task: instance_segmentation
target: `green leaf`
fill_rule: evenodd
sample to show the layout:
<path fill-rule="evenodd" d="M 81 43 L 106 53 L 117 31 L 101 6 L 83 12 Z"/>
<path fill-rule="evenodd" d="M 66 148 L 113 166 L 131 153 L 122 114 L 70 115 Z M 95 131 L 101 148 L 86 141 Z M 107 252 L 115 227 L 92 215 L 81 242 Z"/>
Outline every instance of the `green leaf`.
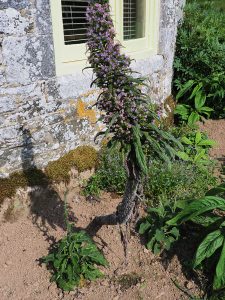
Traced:
<path fill-rule="evenodd" d="M 156 255 L 160 254 L 161 250 L 161 248 L 160 244 L 156 242 L 153 248 L 153 253 Z"/>
<path fill-rule="evenodd" d="M 198 112 L 201 108 L 202 108 L 206 101 L 206 96 L 202 91 L 198 91 L 196 94 L 195 99 L 195 107 Z"/>
<path fill-rule="evenodd" d="M 146 160 L 142 147 L 141 141 L 140 139 L 141 135 L 140 130 L 138 126 L 138 125 L 134 126 L 133 125 L 133 130 L 134 144 L 135 152 L 138 164 L 140 168 L 144 174 L 147 174 L 148 170 Z"/>
<path fill-rule="evenodd" d="M 148 242 L 146 246 L 148 250 L 154 251 L 153 250 L 154 242 L 155 242 L 155 238 L 151 238 L 149 242 Z"/>
<path fill-rule="evenodd" d="M 139 228 L 139 234 L 143 235 L 147 231 L 151 228 L 151 224 L 146 220 L 145 222 L 141 223 L 141 224 Z"/>
<path fill-rule="evenodd" d="M 207 150 L 203 149 L 201 150 L 196 154 L 194 158 L 194 162 L 198 163 L 199 162 L 203 159 L 205 158 L 206 151 Z"/>
<path fill-rule="evenodd" d="M 215 146 L 216 144 L 217 143 L 213 140 L 208 139 L 204 140 L 203 140 L 198 143 L 199 146 Z"/>
<path fill-rule="evenodd" d="M 188 105 L 180 104 L 178 105 L 177 105 L 174 111 L 174 114 L 180 115 L 182 119 L 183 120 L 187 120 L 189 115 L 190 106 Z"/>
<path fill-rule="evenodd" d="M 201 262 L 207 258 L 208 258 L 214 254 L 216 250 L 222 246 L 224 240 L 224 236 L 222 235 L 220 230 L 216 230 L 218 231 L 214 231 L 207 235 L 205 239 L 203 241 L 199 246 L 197 250 L 194 262 L 194 268 L 195 268 L 202 263 Z"/>
<path fill-rule="evenodd" d="M 71 282 L 64 280 L 61 278 L 57 281 L 59 287 L 63 290 L 66 291 L 73 291 L 76 284 L 76 281 Z"/>
<path fill-rule="evenodd" d="M 213 196 L 217 195 L 221 193 L 225 193 L 225 183 L 222 184 L 215 188 L 209 190 L 206 194 L 206 196 Z"/>
<path fill-rule="evenodd" d="M 205 107 L 201 107 L 200 112 L 212 112 L 215 110 L 209 107 L 203 106 Z"/>
<path fill-rule="evenodd" d="M 196 125 L 194 124 L 200 120 L 200 118 L 199 114 L 195 113 L 197 112 L 192 112 L 190 116 L 188 118 L 188 124 L 191 126 Z"/>
<path fill-rule="evenodd" d="M 158 156 L 160 159 L 168 163 L 170 163 L 169 157 L 166 155 L 164 150 L 154 138 L 151 138 L 149 134 L 145 132 L 144 134 L 146 138 L 147 142 L 148 140 L 149 145 L 152 149 Z"/>
<path fill-rule="evenodd" d="M 179 231 L 177 227 L 173 227 L 170 231 L 171 236 L 172 235 L 177 239 L 178 238 L 180 234 L 179 235 Z"/>
<path fill-rule="evenodd" d="M 179 100 L 185 93 L 191 89 L 191 88 L 195 83 L 195 81 L 193 80 L 189 80 L 188 82 L 184 84 L 182 88 L 178 93 L 176 97 L 176 100 Z"/>
<path fill-rule="evenodd" d="M 156 231 L 155 238 L 158 242 L 161 242 L 165 240 L 166 238 L 165 233 L 161 230 L 157 229 Z"/>
<path fill-rule="evenodd" d="M 101 271 L 97 269 L 93 269 L 87 268 L 85 272 L 84 273 L 84 277 L 89 280 L 95 280 L 99 278 L 103 277 L 103 275 Z"/>
<path fill-rule="evenodd" d="M 186 137 L 185 136 L 181 138 L 181 142 L 187 145 L 192 145 L 192 141 Z"/>
<path fill-rule="evenodd" d="M 213 224 L 214 223 L 218 222 L 221 218 L 220 216 L 217 216 L 212 213 L 207 213 L 207 215 L 203 215 L 197 216 L 192 218 L 192 222 L 193 222 L 202 226 L 207 227 Z"/>
<path fill-rule="evenodd" d="M 195 139 L 195 143 L 198 144 L 199 144 L 200 140 L 201 142 L 202 137 L 201 133 L 199 130 L 196 134 Z"/>
<path fill-rule="evenodd" d="M 221 255 L 218 263 L 216 269 L 216 273 L 214 278 L 213 287 L 216 290 L 220 289 L 225 288 L 225 242 L 224 240 L 223 247 L 221 253 Z"/>
<path fill-rule="evenodd" d="M 46 264 L 50 262 L 53 262 L 55 258 L 55 257 L 54 253 L 48 255 L 47 256 L 42 258 L 42 261 Z"/>
<path fill-rule="evenodd" d="M 179 213 L 172 219 L 167 222 L 168 225 L 175 225 L 180 224 L 189 220 L 208 211 L 213 211 L 211 210 L 218 209 L 225 210 L 225 201 L 223 198 L 212 196 L 206 196 L 203 198 L 199 199 L 192 202 Z"/>
<path fill-rule="evenodd" d="M 176 153 L 179 158 L 185 161 L 190 161 L 190 158 L 188 154 L 184 152 L 180 151 L 179 151 Z"/>
<path fill-rule="evenodd" d="M 95 263 L 103 266 L 108 266 L 108 263 L 104 256 L 98 251 L 98 252 L 90 254 L 88 257 Z"/>
<path fill-rule="evenodd" d="M 191 99 L 194 97 L 195 97 L 195 96 L 199 90 L 203 87 L 203 83 L 202 82 L 197 85 L 196 86 L 193 90 L 191 96 L 188 98 Z"/>

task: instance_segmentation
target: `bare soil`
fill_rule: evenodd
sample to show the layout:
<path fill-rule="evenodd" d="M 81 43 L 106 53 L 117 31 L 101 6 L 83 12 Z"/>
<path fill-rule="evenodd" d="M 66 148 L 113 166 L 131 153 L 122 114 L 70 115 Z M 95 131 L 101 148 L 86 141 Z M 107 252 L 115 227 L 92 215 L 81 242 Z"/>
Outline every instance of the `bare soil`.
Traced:
<path fill-rule="evenodd" d="M 79 179 L 76 174 L 71 180 L 70 184 L 66 186 L 62 184 L 52 187 L 23 190 L 19 190 L 14 198 L 6 201 L 0 209 L 0 300 L 57 300 L 61 299 L 70 300 L 74 299 L 91 300 L 131 300 L 143 300 L 147 299 L 154 300 L 184 300 L 189 298 L 175 286 L 172 280 L 176 280 L 180 286 L 187 288 L 191 294 L 196 295 L 200 292 L 199 288 L 184 270 L 179 255 L 168 258 L 163 254 L 163 259 L 155 256 L 146 249 L 136 232 L 132 231 L 129 241 L 128 250 L 128 265 L 125 264 L 124 248 L 121 242 L 120 228 L 116 226 L 105 226 L 100 229 L 94 238 L 98 246 L 103 252 L 109 262 L 110 267 L 103 270 L 106 278 L 88 284 L 84 287 L 69 293 L 63 293 L 54 283 L 50 283 L 51 274 L 44 265 L 40 265 L 38 259 L 46 255 L 50 246 L 65 235 L 65 227 L 63 213 L 65 191 L 69 190 L 67 201 L 70 208 L 71 217 L 76 223 L 77 229 L 85 229 L 92 220 L 94 216 L 113 212 L 120 199 L 119 196 L 103 193 L 98 201 L 88 201 L 80 194 Z M 221 121 L 209 121 L 203 126 L 211 138 L 217 139 L 218 145 L 212 152 L 213 157 L 222 157 L 225 153 L 225 120 Z M 181 248 L 181 253 L 189 250 Z"/>
<path fill-rule="evenodd" d="M 221 120 L 208 120 L 203 124 L 200 125 L 200 128 L 204 131 L 206 131 L 209 137 L 217 142 L 216 146 L 211 150 L 211 153 L 210 153 L 213 158 L 220 159 L 225 159 L 225 119 Z"/>

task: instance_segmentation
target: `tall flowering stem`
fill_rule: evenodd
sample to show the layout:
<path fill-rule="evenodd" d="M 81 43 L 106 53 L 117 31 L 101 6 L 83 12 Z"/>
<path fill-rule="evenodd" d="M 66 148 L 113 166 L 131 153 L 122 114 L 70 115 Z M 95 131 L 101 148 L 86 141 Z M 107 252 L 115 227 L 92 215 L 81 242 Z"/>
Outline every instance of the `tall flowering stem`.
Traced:
<path fill-rule="evenodd" d="M 103 113 L 101 119 L 107 129 L 106 132 L 112 137 L 108 145 L 110 147 L 116 144 L 125 155 L 125 164 L 128 175 L 128 179 L 122 203 L 118 207 L 116 213 L 106 216 L 96 217 L 95 222 L 101 225 L 108 224 L 126 223 L 130 218 L 136 203 L 139 198 L 138 194 L 140 190 L 141 182 L 141 176 L 147 173 L 147 164 L 143 149 L 148 142 L 160 156 L 163 152 L 159 145 L 161 138 L 161 132 L 154 124 L 155 115 L 148 107 L 148 97 L 142 92 L 145 78 L 137 78 L 131 68 L 131 59 L 121 52 L 121 45 L 115 41 L 115 32 L 113 22 L 110 13 L 110 8 L 108 0 L 92 0 L 87 10 L 87 20 L 89 24 L 88 33 L 88 44 L 89 62 L 96 78 L 92 83 L 101 89 L 101 93 L 97 99 L 96 106 Z"/>
<path fill-rule="evenodd" d="M 147 120 L 148 115 L 149 115 L 143 103 L 143 94 L 141 90 L 143 79 L 139 78 L 137 79 L 132 76 L 133 72 L 130 66 L 131 62 L 130 58 L 120 52 L 121 45 L 115 41 L 115 32 L 111 16 L 110 15 L 110 7 L 108 1 L 102 1 L 93 1 L 92 2 L 87 11 L 87 19 L 89 23 L 88 37 L 89 61 L 96 76 L 95 85 L 96 85 L 103 90 L 96 104 L 98 109 L 105 112 L 103 119 L 103 121 L 110 130 L 116 137 L 116 138 L 128 143 L 132 140 L 132 127 L 136 124 L 140 124 Z"/>

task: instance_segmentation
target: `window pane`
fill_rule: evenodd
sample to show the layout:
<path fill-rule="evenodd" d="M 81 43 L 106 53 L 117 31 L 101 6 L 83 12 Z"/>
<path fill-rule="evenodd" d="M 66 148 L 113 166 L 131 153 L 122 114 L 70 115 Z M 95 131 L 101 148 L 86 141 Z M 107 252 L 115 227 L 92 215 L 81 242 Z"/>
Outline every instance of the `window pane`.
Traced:
<path fill-rule="evenodd" d="M 145 36 L 145 25 L 146 21 L 145 18 L 146 4 L 146 0 L 124 0 L 123 9 L 123 28 L 124 40 L 126 40 L 142 38 Z"/>
<path fill-rule="evenodd" d="M 64 41 L 65 45 L 77 44 L 81 44 L 86 42 L 87 40 L 87 35 L 86 37 L 87 29 L 86 10 L 88 5 L 88 1 L 79 0 L 75 1 L 71 0 L 66 0 L 68 1 L 61 1 L 62 7 L 63 28 L 64 30 Z"/>

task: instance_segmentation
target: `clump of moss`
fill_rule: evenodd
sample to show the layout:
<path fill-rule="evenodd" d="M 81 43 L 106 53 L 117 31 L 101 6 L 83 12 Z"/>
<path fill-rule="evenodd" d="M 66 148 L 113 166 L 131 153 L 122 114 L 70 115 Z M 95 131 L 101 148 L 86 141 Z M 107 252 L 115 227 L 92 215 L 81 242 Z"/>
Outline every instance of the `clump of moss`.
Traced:
<path fill-rule="evenodd" d="M 0 204 L 3 203 L 4 199 L 6 198 L 10 198 L 14 196 L 18 188 L 24 188 L 28 186 L 44 186 L 48 184 L 49 180 L 45 174 L 40 170 L 36 168 L 31 168 L 33 169 L 26 170 L 22 172 L 16 172 L 10 175 L 10 177 L 6 178 L 0 178 Z"/>
<path fill-rule="evenodd" d="M 63 181 L 68 182 L 69 180 L 69 173 L 72 167 L 73 167 L 79 171 L 77 172 L 82 172 L 96 167 L 98 160 L 98 154 L 96 150 L 92 147 L 90 146 L 80 146 L 73 150 L 72 150 L 58 160 L 53 162 L 50 162 L 45 170 L 47 175 L 51 180 L 55 182 L 59 182 Z"/>
<path fill-rule="evenodd" d="M 81 146 L 71 151 L 56 161 L 49 163 L 44 172 L 41 170 L 34 168 L 20 172 L 13 173 L 9 178 L 0 178 L 0 205 L 4 200 L 6 198 L 11 198 L 15 195 L 17 188 L 24 188 L 28 186 L 46 186 L 54 182 L 58 183 L 62 181 L 67 182 L 69 181 L 69 173 L 72 167 L 76 168 L 80 172 L 90 169 L 95 168 L 97 164 L 98 160 L 98 153 L 93 147 L 89 146 Z"/>

